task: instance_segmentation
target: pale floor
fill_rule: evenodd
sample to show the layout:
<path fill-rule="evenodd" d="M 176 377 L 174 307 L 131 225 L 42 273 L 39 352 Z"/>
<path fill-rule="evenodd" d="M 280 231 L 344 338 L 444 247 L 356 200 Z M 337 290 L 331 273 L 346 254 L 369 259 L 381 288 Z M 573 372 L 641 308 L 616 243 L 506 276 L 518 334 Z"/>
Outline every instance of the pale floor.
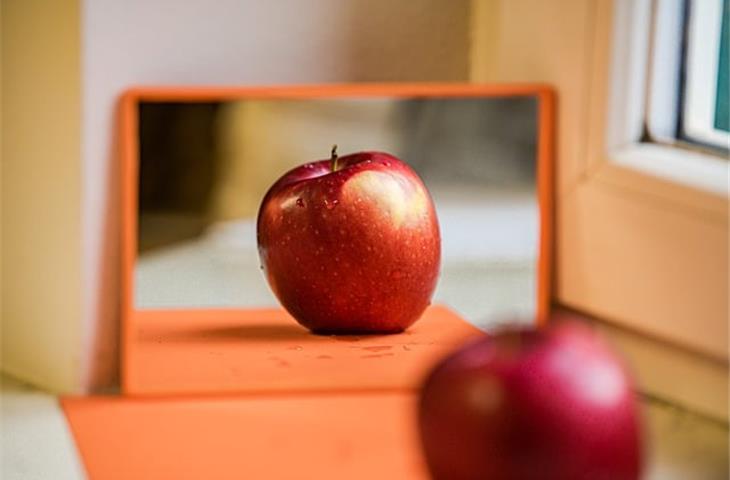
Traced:
<path fill-rule="evenodd" d="M 83 470 L 65 420 L 56 398 L 52 395 L 39 391 L 7 377 L 2 377 L 2 391 L 0 395 L 0 477 L 4 480 L 68 480 L 84 478 Z M 652 480 L 724 480 L 728 478 L 728 426 L 702 418 L 659 402 L 644 401 L 644 411 L 649 434 L 650 458 L 645 478 Z"/>

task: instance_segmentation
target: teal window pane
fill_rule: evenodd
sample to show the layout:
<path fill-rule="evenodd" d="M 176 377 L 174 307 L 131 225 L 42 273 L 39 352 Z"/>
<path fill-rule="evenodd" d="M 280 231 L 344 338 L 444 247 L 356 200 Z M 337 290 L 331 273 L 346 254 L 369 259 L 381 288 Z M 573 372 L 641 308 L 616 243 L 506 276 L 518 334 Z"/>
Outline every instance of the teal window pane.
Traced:
<path fill-rule="evenodd" d="M 730 37 L 729 31 L 730 27 L 730 0 L 724 0 L 723 5 L 723 14 L 721 28 L 721 33 L 717 87 L 717 93 L 716 97 L 714 125 L 716 129 L 723 130 L 730 133 L 730 113 L 729 109 L 730 99 L 730 53 L 729 49 Z"/>

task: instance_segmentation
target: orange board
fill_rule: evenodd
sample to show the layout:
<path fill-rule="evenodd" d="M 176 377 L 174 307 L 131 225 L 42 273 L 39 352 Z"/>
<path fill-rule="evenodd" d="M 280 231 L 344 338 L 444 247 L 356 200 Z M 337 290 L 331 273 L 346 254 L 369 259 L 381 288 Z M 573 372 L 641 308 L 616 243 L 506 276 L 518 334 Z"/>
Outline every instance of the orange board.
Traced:
<path fill-rule="evenodd" d="M 483 336 L 482 332 L 443 306 L 429 307 L 418 322 L 402 334 L 375 336 L 321 336 L 312 334 L 297 324 L 284 310 L 190 310 L 170 311 L 148 310 L 135 312 L 136 334 L 130 337 L 125 366 L 123 390 L 126 394 L 154 394 L 159 395 L 250 392 L 409 390 L 417 388 L 428 370 L 443 356 L 466 341 Z"/>
<path fill-rule="evenodd" d="M 404 479 L 427 479 L 420 452 L 415 421 L 415 396 L 403 393 L 329 395 L 315 394 L 196 399 L 139 399 L 100 397 L 62 399 L 62 405 L 68 419 L 89 478 L 109 480 L 222 479 Z"/>

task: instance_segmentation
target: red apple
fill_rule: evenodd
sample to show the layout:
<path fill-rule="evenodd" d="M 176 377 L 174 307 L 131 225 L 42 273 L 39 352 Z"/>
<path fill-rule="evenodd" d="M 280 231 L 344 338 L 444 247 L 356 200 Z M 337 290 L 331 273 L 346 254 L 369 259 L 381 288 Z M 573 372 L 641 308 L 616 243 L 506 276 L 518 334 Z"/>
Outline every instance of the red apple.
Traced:
<path fill-rule="evenodd" d="M 443 361 L 429 376 L 421 392 L 419 411 L 420 433 L 427 463 L 434 479 L 460 480 L 464 479 L 633 480 L 639 478 L 642 460 L 638 408 L 626 370 L 611 350 L 586 327 L 578 324 L 561 324 L 545 330 L 526 329 L 507 331 L 466 346 Z"/>
<path fill-rule="evenodd" d="M 324 333 L 393 333 L 402 331 L 415 322 L 429 304 L 438 277 L 440 262 L 440 234 L 434 207 L 428 191 L 418 176 L 408 165 L 391 155 L 379 152 L 362 152 L 338 157 L 333 147 L 332 158 L 302 165 L 286 173 L 269 189 L 260 207 L 257 224 L 257 236 L 260 259 L 271 288 L 283 306 L 299 323 L 313 331 Z"/>

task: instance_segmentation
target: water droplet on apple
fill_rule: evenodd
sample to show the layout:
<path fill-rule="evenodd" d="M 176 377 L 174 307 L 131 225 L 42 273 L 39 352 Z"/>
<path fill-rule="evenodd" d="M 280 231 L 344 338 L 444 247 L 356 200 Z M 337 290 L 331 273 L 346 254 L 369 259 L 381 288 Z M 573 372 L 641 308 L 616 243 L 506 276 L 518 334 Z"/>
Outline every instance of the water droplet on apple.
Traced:
<path fill-rule="evenodd" d="M 332 209 L 340 202 L 336 199 L 330 200 L 325 199 L 324 204 L 325 202 L 325 207 L 328 209 Z"/>
<path fill-rule="evenodd" d="M 395 270 L 391 272 L 390 277 L 395 280 L 398 280 L 403 278 L 404 277 L 404 273 L 402 271 L 398 270 Z"/>
<path fill-rule="evenodd" d="M 304 202 L 302 198 L 297 198 L 296 203 L 297 206 L 299 207 L 303 207 L 305 206 Z"/>
<path fill-rule="evenodd" d="M 383 162 L 386 167 L 390 167 L 391 166 L 391 162 L 389 161 L 385 161 Z"/>

